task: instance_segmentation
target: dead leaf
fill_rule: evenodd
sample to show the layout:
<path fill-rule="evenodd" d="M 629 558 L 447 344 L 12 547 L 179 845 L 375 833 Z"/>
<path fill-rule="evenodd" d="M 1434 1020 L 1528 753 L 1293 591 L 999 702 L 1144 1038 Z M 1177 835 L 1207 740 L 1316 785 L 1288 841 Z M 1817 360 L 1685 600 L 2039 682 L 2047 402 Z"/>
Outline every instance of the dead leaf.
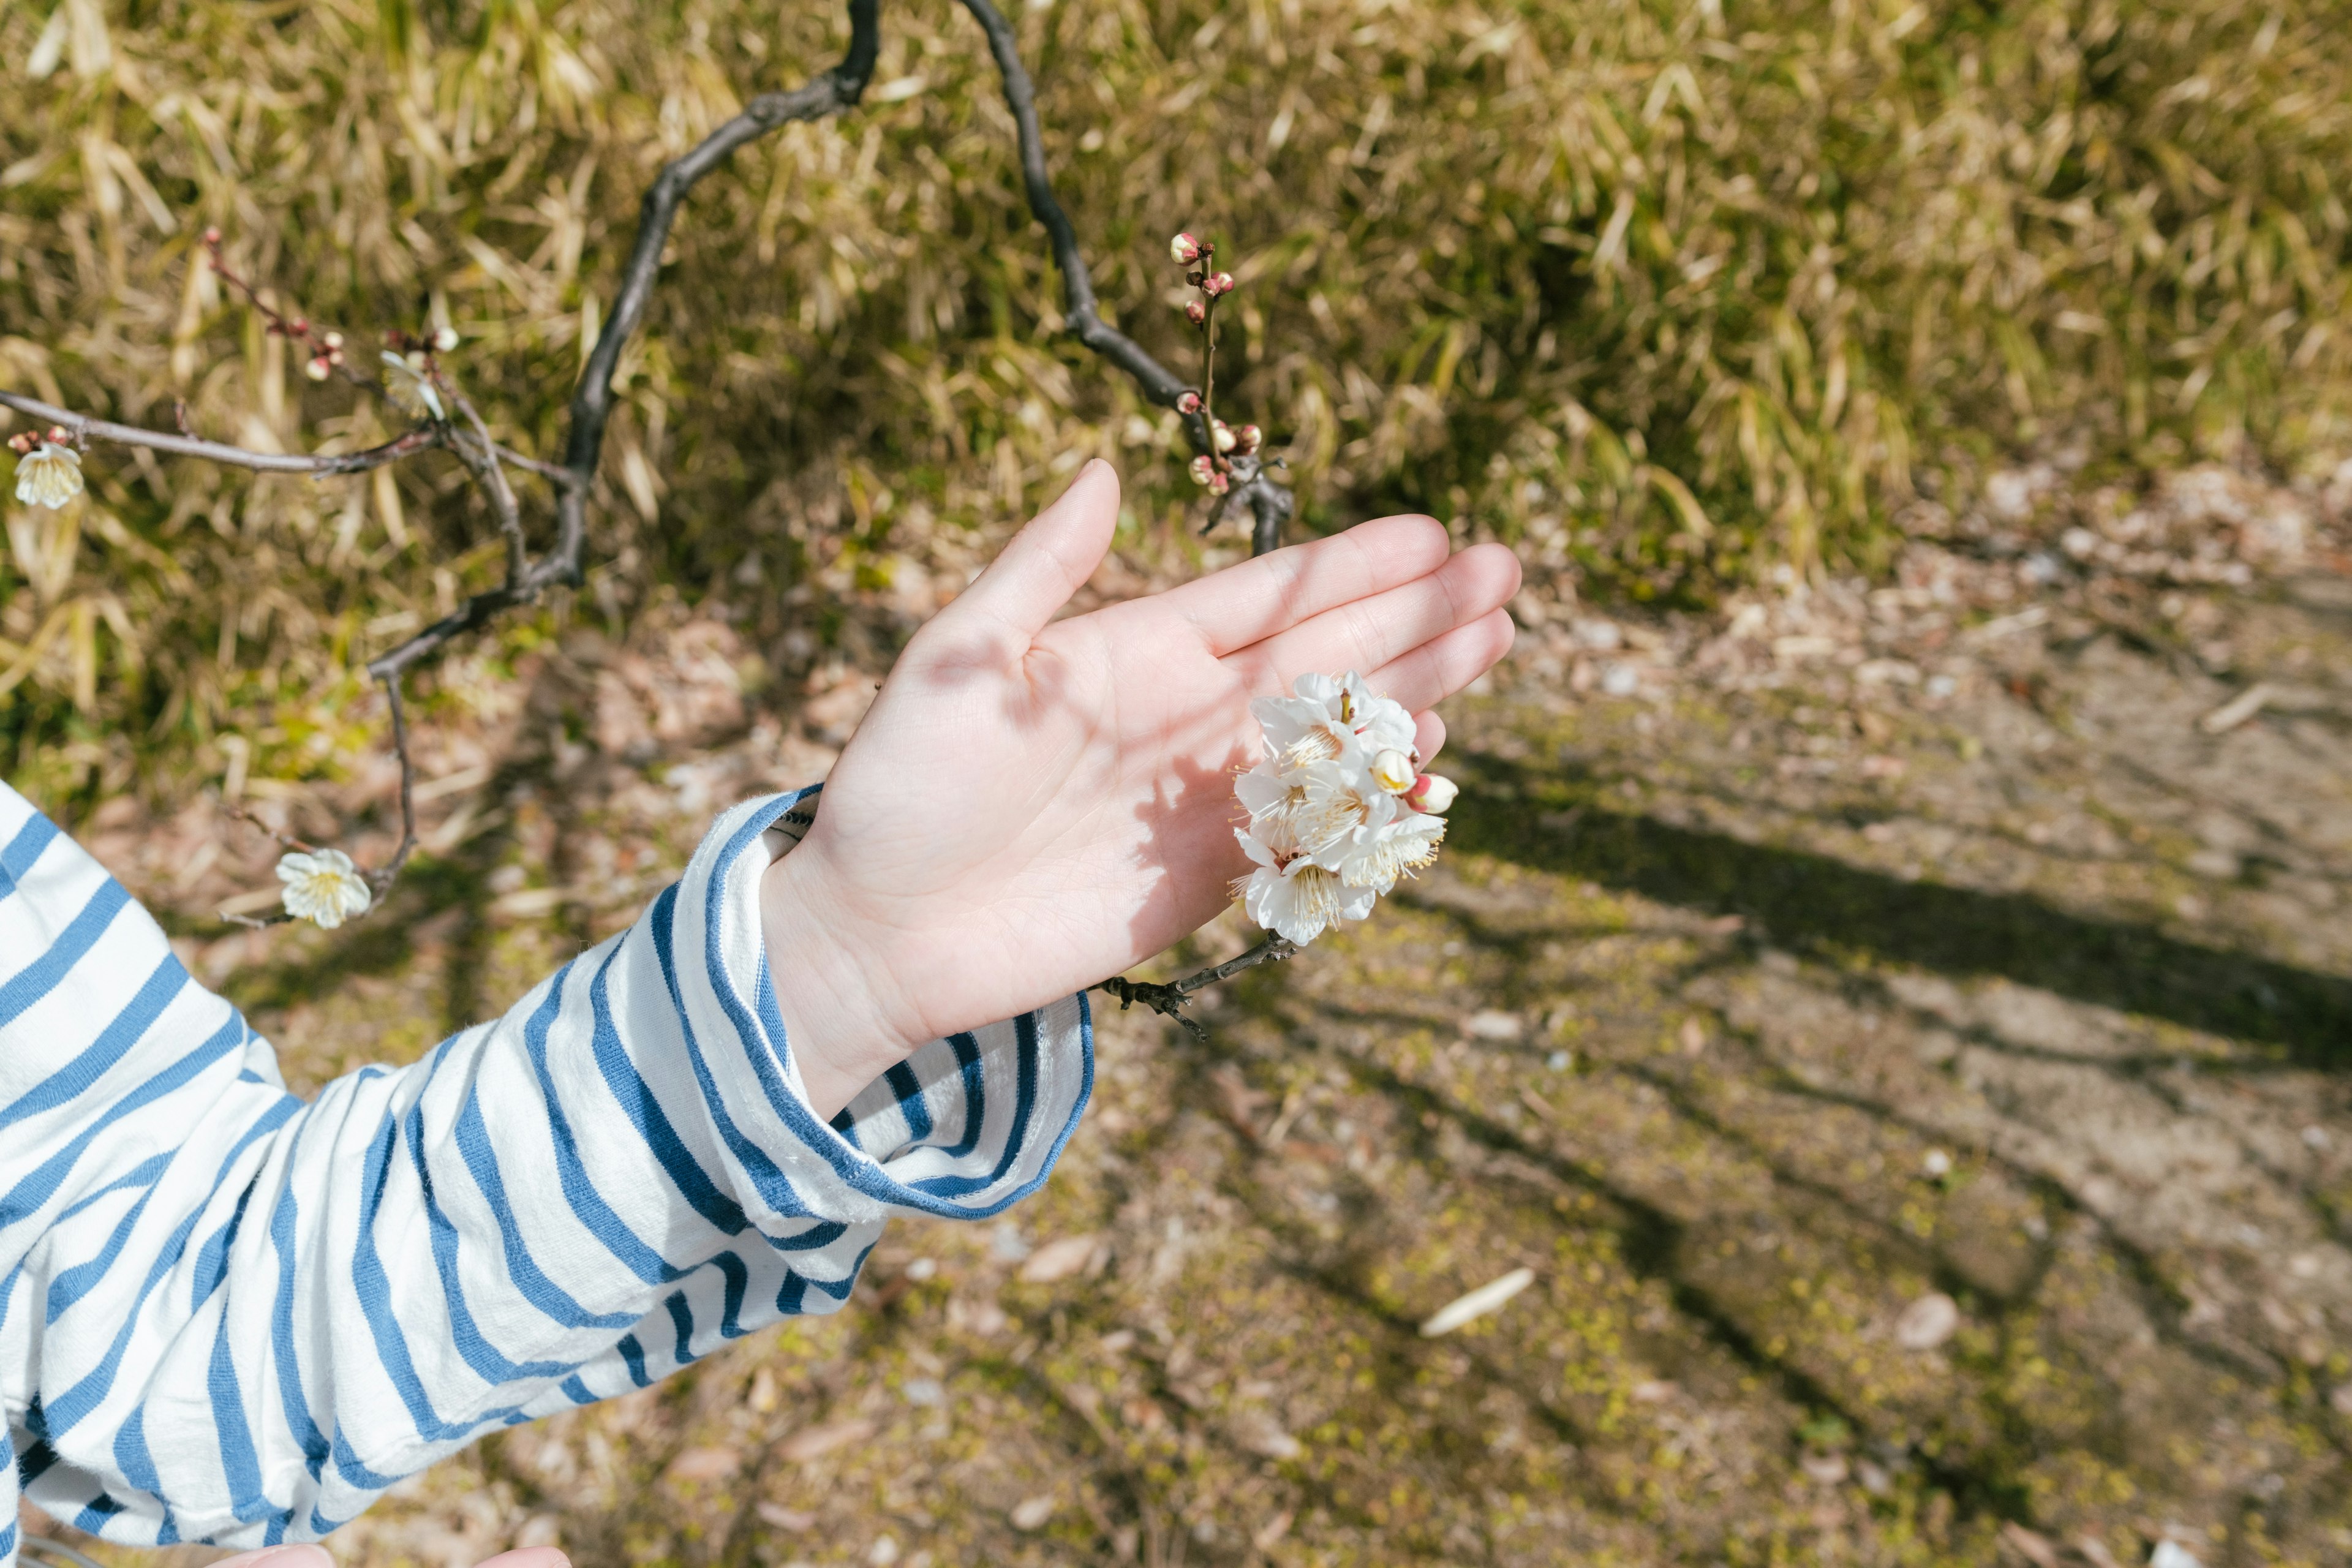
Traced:
<path fill-rule="evenodd" d="M 1246 1411 L 1234 1417 L 1229 1425 L 1234 1440 L 1245 1451 L 1274 1460 L 1288 1460 L 1297 1458 L 1304 1450 L 1298 1440 L 1280 1426 L 1269 1415 L 1260 1411 Z"/>
<path fill-rule="evenodd" d="M 1052 1495 L 1038 1495 L 1022 1500 L 1010 1510 L 1009 1521 L 1017 1531 L 1031 1531 L 1039 1529 L 1052 1517 L 1058 1508 L 1057 1500 Z"/>
<path fill-rule="evenodd" d="M 1447 1303 L 1421 1325 L 1420 1331 L 1423 1337 L 1437 1337 L 1453 1331 L 1498 1309 L 1534 1281 L 1534 1270 L 1523 1268 L 1512 1271 Z"/>
<path fill-rule="evenodd" d="M 852 1419 L 803 1429 L 786 1439 L 778 1447 L 777 1454 L 787 1462 L 802 1463 L 815 1459 L 835 1449 L 870 1437 L 876 1429 L 872 1422 L 861 1419 Z"/>
<path fill-rule="evenodd" d="M 779 1529 L 795 1532 L 807 1530 L 815 1524 L 817 1517 L 814 1513 L 791 1509 L 772 1502 L 761 1501 L 755 1506 L 755 1513 L 764 1521 Z"/>
<path fill-rule="evenodd" d="M 673 1480 L 701 1481 L 721 1479 L 732 1476 L 741 1468 L 742 1458 L 739 1451 L 728 1447 L 708 1447 L 688 1449 L 680 1454 L 667 1468 L 666 1474 Z"/>
<path fill-rule="evenodd" d="M 2003 1540 L 2037 1568 L 2059 1568 L 2059 1555 L 2049 1539 L 2014 1521 L 2003 1521 L 2000 1532 Z"/>
<path fill-rule="evenodd" d="M 1019 1271 L 1019 1279 L 1028 1283 L 1050 1283 L 1068 1278 L 1086 1268 L 1092 1260 L 1099 1242 L 1097 1235 L 1090 1233 L 1059 1239 L 1036 1248 Z"/>

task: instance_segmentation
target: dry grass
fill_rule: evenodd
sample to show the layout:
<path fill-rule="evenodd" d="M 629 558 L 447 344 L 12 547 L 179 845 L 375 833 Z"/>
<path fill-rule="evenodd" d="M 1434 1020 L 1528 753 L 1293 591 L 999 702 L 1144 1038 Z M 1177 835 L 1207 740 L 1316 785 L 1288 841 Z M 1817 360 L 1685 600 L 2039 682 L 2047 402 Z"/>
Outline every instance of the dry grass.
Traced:
<path fill-rule="evenodd" d="M 1172 359 L 1181 344 L 1160 242 L 1179 220 L 1202 225 L 1245 254 L 1231 405 L 1286 438 L 1312 527 L 1404 506 L 1462 520 L 1634 596 L 1692 595 L 1775 560 L 1873 560 L 1913 484 L 1951 485 L 1999 451 L 2070 444 L 2108 466 L 2162 465 L 2192 452 L 2315 471 L 2346 447 L 2346 157 L 2352 150 L 2352 64 L 2333 37 L 2338 9 L 2310 0 L 1741 5 L 1125 0 L 1025 8 L 1054 159 L 1114 317 Z M 446 319 L 467 337 L 457 364 L 506 437 L 545 451 L 649 174 L 761 89 L 797 82 L 832 58 L 846 28 L 834 6 L 474 4 L 59 1 L 0 8 L 0 378 L 114 415 L 167 424 L 178 395 L 205 430 L 263 445 L 360 444 L 388 428 L 364 399 L 311 386 L 191 262 L 205 222 L 289 301 L 362 335 Z M 1129 550 L 1177 560 L 1192 494 L 1168 454 L 1172 430 L 1055 332 L 1055 284 L 1021 202 L 986 54 L 961 10 L 929 0 L 887 9 L 884 66 L 864 110 L 761 143 L 693 198 L 647 334 L 627 357 L 589 595 L 511 635 L 529 642 L 566 615 L 619 618 L 665 583 L 745 603 L 771 664 L 804 665 L 838 632 L 835 595 L 976 553 L 1091 452 L 1112 455 L 1134 480 Z M 373 724 L 352 667 L 496 569 L 488 526 L 449 465 L 382 485 L 248 479 L 105 455 L 89 507 L 58 521 L 11 510 L 0 595 L 0 729 L 10 769 L 59 800 L 247 768 L 256 776 L 331 773 Z"/>

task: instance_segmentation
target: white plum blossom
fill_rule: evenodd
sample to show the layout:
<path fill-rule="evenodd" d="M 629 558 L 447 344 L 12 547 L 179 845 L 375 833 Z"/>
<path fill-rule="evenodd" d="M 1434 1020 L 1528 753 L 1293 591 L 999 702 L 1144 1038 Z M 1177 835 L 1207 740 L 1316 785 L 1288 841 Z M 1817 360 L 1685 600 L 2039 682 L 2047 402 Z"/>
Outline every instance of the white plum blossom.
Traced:
<path fill-rule="evenodd" d="M 1236 778 L 1235 797 L 1250 818 L 1236 835 L 1256 868 L 1234 888 L 1254 921 L 1300 945 L 1343 921 L 1363 919 L 1398 880 L 1432 862 L 1445 831 L 1443 817 L 1417 807 L 1452 786 L 1420 773 L 1412 719 L 1401 704 L 1371 693 L 1360 676 L 1307 674 L 1295 681 L 1291 696 L 1256 700 L 1252 709 L 1261 726 L 1265 756 Z"/>
<path fill-rule="evenodd" d="M 1237 888 L 1251 921 L 1300 946 L 1345 920 L 1362 920 L 1370 914 L 1379 894 L 1370 887 L 1349 888 L 1338 875 L 1301 855 L 1280 856 L 1244 829 L 1236 829 L 1237 839 L 1258 868 Z"/>
<path fill-rule="evenodd" d="M 426 373 L 424 355 L 404 356 L 386 349 L 381 356 L 387 372 L 386 387 L 393 401 L 404 411 L 417 417 L 428 412 L 438 422 L 446 417 L 436 388 Z"/>
<path fill-rule="evenodd" d="M 54 441 L 44 441 L 18 459 L 15 497 L 21 503 L 60 510 L 85 489 L 79 454 L 72 447 Z"/>
<path fill-rule="evenodd" d="M 289 852 L 279 859 L 276 871 L 283 883 L 282 902 L 286 912 L 293 918 L 310 920 L 323 929 L 336 929 L 346 920 L 366 912 L 372 903 L 371 889 L 350 858 L 341 850 L 327 848 L 310 852 Z"/>
<path fill-rule="evenodd" d="M 1405 751 L 1394 749 L 1383 750 L 1372 758 L 1370 767 L 1373 779 L 1384 790 L 1393 794 L 1402 794 L 1411 788 L 1417 775 L 1414 759 Z"/>

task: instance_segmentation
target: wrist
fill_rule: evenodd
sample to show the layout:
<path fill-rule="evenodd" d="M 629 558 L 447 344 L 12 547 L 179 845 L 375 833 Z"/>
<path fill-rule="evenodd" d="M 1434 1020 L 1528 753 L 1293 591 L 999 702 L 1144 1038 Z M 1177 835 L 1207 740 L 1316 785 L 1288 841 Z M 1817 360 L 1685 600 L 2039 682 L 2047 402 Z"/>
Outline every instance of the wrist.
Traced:
<path fill-rule="evenodd" d="M 843 908 L 820 845 L 803 843 L 774 861 L 761 877 L 760 898 L 762 933 L 777 1006 L 809 1104 L 820 1118 L 828 1120 L 877 1079 L 923 1043 L 919 1026 L 905 1018 L 888 973 L 876 962 L 881 944 L 860 936 L 861 924 Z"/>

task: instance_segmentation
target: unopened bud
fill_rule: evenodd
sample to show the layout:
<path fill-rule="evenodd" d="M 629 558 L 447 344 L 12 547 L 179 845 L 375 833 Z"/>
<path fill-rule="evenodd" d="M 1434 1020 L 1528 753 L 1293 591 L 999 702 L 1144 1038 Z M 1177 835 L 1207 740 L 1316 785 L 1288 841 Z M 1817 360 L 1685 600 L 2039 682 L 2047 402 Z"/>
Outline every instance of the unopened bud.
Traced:
<path fill-rule="evenodd" d="M 1215 420 L 1213 424 L 1213 439 L 1217 451 L 1223 453 L 1234 451 L 1237 444 L 1237 438 L 1232 429 L 1223 420 Z"/>
<path fill-rule="evenodd" d="M 217 247 L 222 242 L 223 237 L 222 232 L 217 226 L 207 226 L 203 233 L 203 243 L 209 247 Z"/>
<path fill-rule="evenodd" d="M 47 434 L 47 439 L 50 444 L 62 445 L 67 444 L 70 438 L 68 431 L 61 426 L 52 425 Z"/>
<path fill-rule="evenodd" d="M 307 336 L 310 331 L 310 324 L 305 317 L 298 315 L 291 320 L 288 329 L 291 335 L 298 337 Z"/>
<path fill-rule="evenodd" d="M 457 332 L 452 328 L 444 326 L 432 336 L 431 345 L 436 352 L 446 353 L 454 351 L 458 345 L 460 340 Z"/>
<path fill-rule="evenodd" d="M 1202 247 L 1200 241 L 1189 233 L 1180 233 L 1171 239 L 1170 247 L 1171 258 L 1178 265 L 1189 265 L 1197 260 L 1202 253 Z"/>
<path fill-rule="evenodd" d="M 313 382 L 324 382 L 329 376 L 332 368 L 330 359 L 324 355 L 317 355 L 309 360 L 305 367 L 305 374 Z"/>
<path fill-rule="evenodd" d="M 1453 805 L 1458 795 L 1458 787 L 1450 780 L 1439 775 L 1423 773 L 1414 778 L 1404 796 L 1405 804 L 1414 810 L 1433 815 L 1442 815 Z"/>
<path fill-rule="evenodd" d="M 1213 297 L 1223 295 L 1234 289 L 1235 281 L 1230 273 L 1220 271 L 1208 276 L 1202 280 L 1201 287 L 1203 292 Z"/>
<path fill-rule="evenodd" d="M 1195 391 L 1188 389 L 1180 395 L 1177 404 L 1178 410 L 1182 414 L 1189 415 L 1200 413 L 1203 404 L 1199 394 Z"/>
<path fill-rule="evenodd" d="M 345 362 L 345 357 L 342 351 L 339 346 L 329 349 L 326 356 L 331 365 L 341 367 Z"/>
<path fill-rule="evenodd" d="M 1244 455 L 1254 454 L 1263 443 L 1263 434 L 1261 428 L 1254 424 L 1244 424 L 1234 428 L 1238 451 Z"/>
<path fill-rule="evenodd" d="M 1371 776 L 1381 788 L 1391 794 L 1403 794 L 1418 782 L 1412 758 L 1405 752 L 1391 749 L 1379 752 L 1372 760 L 1370 766 Z"/>
<path fill-rule="evenodd" d="M 35 438 L 27 433 L 20 432 L 9 438 L 8 447 L 21 456 L 29 454 L 36 443 Z"/>
<path fill-rule="evenodd" d="M 1206 455 L 1193 458 L 1188 467 L 1190 474 L 1196 483 L 1214 487 L 1214 481 L 1220 478 L 1211 459 Z"/>
<path fill-rule="evenodd" d="M 1207 482 L 1209 489 L 1212 494 L 1223 496 L 1229 490 L 1231 482 L 1227 474 L 1220 471 L 1213 473 Z"/>
<path fill-rule="evenodd" d="M 1205 322 L 1207 311 L 1205 304 L 1200 300 L 1194 299 L 1187 301 L 1184 307 L 1184 314 L 1191 324 L 1198 326 Z"/>
<path fill-rule="evenodd" d="M 345 344 L 343 335 L 337 331 L 329 331 L 323 334 L 322 342 L 329 351 L 339 350 Z"/>

